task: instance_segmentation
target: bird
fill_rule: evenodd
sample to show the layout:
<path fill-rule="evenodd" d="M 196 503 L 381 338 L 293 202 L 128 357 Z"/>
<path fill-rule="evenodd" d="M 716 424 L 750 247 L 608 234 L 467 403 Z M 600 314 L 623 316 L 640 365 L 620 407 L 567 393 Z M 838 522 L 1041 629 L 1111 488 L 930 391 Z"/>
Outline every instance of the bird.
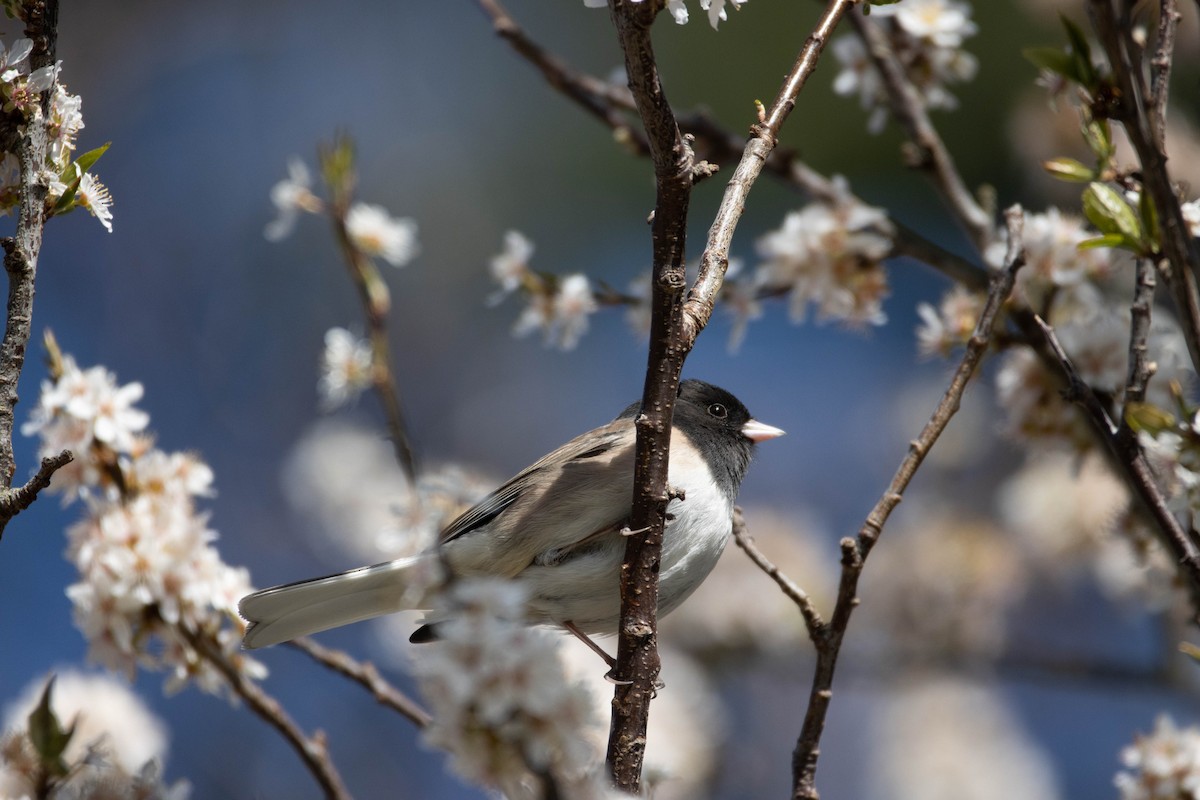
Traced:
<path fill-rule="evenodd" d="M 435 545 L 422 554 L 258 591 L 241 598 L 238 609 L 248 624 L 242 646 L 251 650 L 396 611 L 427 608 L 428 597 L 412 597 L 413 576 L 435 558 L 456 577 L 497 577 L 521 582 L 528 592 L 526 622 L 565 628 L 595 648 L 587 635 L 617 632 L 620 612 L 620 574 L 632 508 L 637 415 L 641 404 L 635 401 L 611 422 L 574 438 L 513 477 L 443 528 Z M 712 571 L 732 532 L 734 502 L 757 443 L 783 435 L 785 431 L 755 420 L 741 401 L 728 391 L 694 378 L 680 382 L 674 410 L 668 462 L 668 502 L 659 574 L 659 616 L 678 607 Z M 438 619 L 429 619 L 409 637 L 415 643 L 437 640 Z"/>

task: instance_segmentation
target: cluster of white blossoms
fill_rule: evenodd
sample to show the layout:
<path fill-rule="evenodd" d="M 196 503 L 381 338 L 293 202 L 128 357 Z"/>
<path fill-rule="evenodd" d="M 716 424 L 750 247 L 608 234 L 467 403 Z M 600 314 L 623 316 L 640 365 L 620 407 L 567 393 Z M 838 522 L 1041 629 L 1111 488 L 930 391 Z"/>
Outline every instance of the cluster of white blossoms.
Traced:
<path fill-rule="evenodd" d="M 1157 720 L 1152 734 L 1137 737 L 1134 744 L 1122 750 L 1121 759 L 1124 769 L 1117 774 L 1114 781 L 1122 800 L 1197 800 L 1200 796 L 1200 729 L 1195 726 L 1180 729 L 1168 715 L 1163 714 Z"/>
<path fill-rule="evenodd" d="M 13 799 L 49 796 L 66 800 L 187 800 L 191 786 L 184 780 L 169 786 L 162 781 L 162 767 L 167 751 L 166 727 L 124 683 L 106 675 L 91 675 L 68 669 L 54 678 L 49 707 L 60 728 L 72 730 L 61 756 L 66 774 L 47 776 L 45 760 L 32 739 L 28 717 L 40 703 L 47 682 L 37 679 L 5 708 L 0 741 L 0 797 Z M 42 781 L 49 777 L 53 788 L 48 792 Z"/>
<path fill-rule="evenodd" d="M 392 265 L 399 267 L 408 264 L 419 254 L 418 227 L 414 219 L 403 217 L 394 217 L 382 206 L 358 202 L 351 205 L 346 211 L 344 222 L 347 236 L 352 245 L 369 258 L 380 258 Z M 270 192 L 270 198 L 276 210 L 276 217 L 264 227 L 264 236 L 270 241 L 280 241 L 290 235 L 302 213 L 317 214 L 327 211 L 327 205 L 312 191 L 312 177 L 307 167 L 299 158 L 293 157 L 288 161 L 288 177 L 274 185 Z"/>
<path fill-rule="evenodd" d="M 835 195 L 830 201 L 815 201 L 787 215 L 780 229 L 766 234 L 757 241 L 757 250 L 763 261 L 753 279 L 760 295 L 788 294 L 792 321 L 802 322 L 811 303 L 816 307 L 818 321 L 839 320 L 855 325 L 882 325 L 887 321 L 881 305 L 888 292 L 887 276 L 882 261 L 891 253 L 894 228 L 884 210 L 864 204 L 851 193 L 845 179 L 836 175 L 833 181 Z"/>
<path fill-rule="evenodd" d="M 413 668 L 434 720 L 424 733 L 427 742 L 450 753 L 452 768 L 467 780 L 502 790 L 508 798 L 544 796 L 540 782 L 548 777 L 569 797 L 603 796 L 593 773 L 595 765 L 587 731 L 596 724 L 590 696 L 583 686 L 568 681 L 558 654 L 555 634 L 523 623 L 526 594 L 520 585 L 498 579 L 461 579 L 447 587 L 432 615 L 439 619 L 439 642 L 415 652 Z"/>
<path fill-rule="evenodd" d="M 503 250 L 490 261 L 491 275 L 501 288 L 489 300 L 494 304 L 520 289 L 527 295 L 527 302 L 512 331 L 518 338 L 540 330 L 546 346 L 553 346 L 565 351 L 574 348 L 588 328 L 589 318 L 599 307 L 587 277 L 581 273 L 559 276 L 536 272 L 528 265 L 535 248 L 529 239 L 516 230 L 505 234 Z"/>
<path fill-rule="evenodd" d="M 816 308 L 818 323 L 835 319 L 851 326 L 882 325 L 887 321 L 882 305 L 890 290 L 883 262 L 892 252 L 894 227 L 884 210 L 866 204 L 854 196 L 842 175 L 833 177 L 829 196 L 812 202 L 786 216 L 781 227 L 760 237 L 756 244 L 761 261 L 753 273 L 743 274 L 741 259 L 731 256 L 721 289 L 720 306 L 731 321 L 729 350 L 736 350 L 744 338 L 749 323 L 762 317 L 765 298 L 788 297 L 792 322 L 803 323 L 810 305 Z M 527 303 L 513 329 L 518 337 L 540 330 L 547 345 L 571 350 L 587 330 L 589 319 L 602 305 L 627 307 L 626 320 L 635 333 L 644 334 L 650 329 L 651 277 L 648 271 L 632 281 L 624 294 L 605 288 L 598 297 L 585 274 L 559 276 L 533 270 L 529 263 L 535 249 L 529 239 L 515 230 L 505 234 L 503 250 L 490 261 L 490 273 L 500 289 L 489 298 L 493 305 L 516 291 L 525 294 Z"/>
<path fill-rule="evenodd" d="M 48 187 L 47 203 L 53 204 L 72 192 L 71 206 L 85 207 L 108 231 L 112 232 L 111 194 L 92 174 L 71 163 L 71 157 L 79 131 L 84 127 L 79 96 L 70 94 L 57 79 L 62 66 L 60 62 L 31 71 L 29 61 L 33 47 L 32 40 L 21 38 L 6 47 L 0 41 L 0 94 L 3 100 L 3 113 L 18 115 L 27 123 L 37 121 L 46 124 L 48 142 L 43 177 Z M 19 203 L 18 189 L 20 177 L 19 163 L 14 153 L 6 152 L 0 158 L 0 214 L 9 214 Z M 41 94 L 50 91 L 48 114 L 42 111 Z"/>
<path fill-rule="evenodd" d="M 1196 411 L 1191 416 L 1176 420 L 1171 415 L 1169 424 L 1141 430 L 1137 438 L 1161 478 L 1165 483 L 1169 495 L 1182 502 L 1186 510 L 1194 514 L 1200 510 L 1200 411 Z"/>
<path fill-rule="evenodd" d="M 871 17 L 878 19 L 891 47 L 927 109 L 955 109 L 958 102 L 946 87 L 973 79 L 978 66 L 975 57 L 962 50 L 965 40 L 977 32 L 977 26 L 971 19 L 971 5 L 960 0 L 906 0 L 902 3 L 871 7 Z M 861 39 L 856 36 L 844 36 L 833 41 L 833 54 L 842 67 L 833 84 L 834 91 L 841 95 L 857 95 L 863 109 L 870 112 L 868 127 L 874 134 L 882 130 L 888 115 L 888 94 L 882 79 Z"/>
<path fill-rule="evenodd" d="M 57 380 L 44 382 L 38 403 L 22 432 L 40 437 L 43 458 L 70 449 L 76 460 L 56 473 L 50 489 L 64 494 L 67 500 L 83 499 L 84 517 L 68 529 L 67 556 L 79 570 L 79 581 L 68 588 L 76 623 L 89 642 L 89 658 L 130 675 L 139 667 L 170 671 L 167 688 L 174 691 L 191 681 L 214 694 L 227 686 L 224 677 L 193 646 L 191 639 L 208 640 L 235 669 L 252 678 L 265 676 L 265 669 L 240 651 L 244 625 L 236 611 L 238 599 L 251 591 L 247 570 L 226 565 L 212 544 L 218 535 L 207 526 L 207 514 L 196 509 L 196 498 L 212 495 L 211 469 L 194 454 L 162 452 L 144 432 L 149 417 L 133 405 L 143 394 L 139 383 L 118 386 L 114 376 L 101 366 L 82 371 L 68 355 L 60 358 Z"/>
<path fill-rule="evenodd" d="M 718 28 L 719 22 L 727 20 L 726 6 L 727 2 L 736 11 L 748 0 L 699 0 L 699 7 L 706 12 L 708 19 L 714 30 Z M 678 25 L 686 24 L 689 19 L 689 13 L 684 0 L 666 0 L 665 5 Z M 583 0 L 585 6 L 593 8 L 603 8 L 608 6 L 608 0 Z M 645 2 L 645 0 L 633 0 L 633 2 Z"/>

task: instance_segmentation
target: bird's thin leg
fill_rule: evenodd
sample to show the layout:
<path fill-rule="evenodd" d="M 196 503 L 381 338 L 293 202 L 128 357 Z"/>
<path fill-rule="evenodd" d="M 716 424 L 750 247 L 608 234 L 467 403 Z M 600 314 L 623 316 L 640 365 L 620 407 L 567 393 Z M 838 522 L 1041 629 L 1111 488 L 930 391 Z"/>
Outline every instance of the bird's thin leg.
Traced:
<path fill-rule="evenodd" d="M 565 629 L 573 635 L 604 660 L 610 669 L 610 671 L 605 677 L 610 683 L 628 685 L 632 681 L 618 681 L 612 676 L 616 666 L 616 660 L 597 644 L 585 633 L 581 630 L 571 621 L 564 621 L 562 624 Z"/>

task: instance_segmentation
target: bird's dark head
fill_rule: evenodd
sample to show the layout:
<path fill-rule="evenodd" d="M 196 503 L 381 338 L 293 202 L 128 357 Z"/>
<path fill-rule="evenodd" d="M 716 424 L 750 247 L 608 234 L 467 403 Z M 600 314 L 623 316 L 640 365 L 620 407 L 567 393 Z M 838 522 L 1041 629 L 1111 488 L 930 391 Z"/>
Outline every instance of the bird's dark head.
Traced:
<path fill-rule="evenodd" d="M 725 488 L 735 495 L 745 474 L 756 443 L 783 435 L 784 431 L 753 419 L 745 405 L 729 392 L 721 388 L 699 380 L 689 379 L 681 382 L 673 422 L 692 442 L 701 451 L 717 479 Z"/>

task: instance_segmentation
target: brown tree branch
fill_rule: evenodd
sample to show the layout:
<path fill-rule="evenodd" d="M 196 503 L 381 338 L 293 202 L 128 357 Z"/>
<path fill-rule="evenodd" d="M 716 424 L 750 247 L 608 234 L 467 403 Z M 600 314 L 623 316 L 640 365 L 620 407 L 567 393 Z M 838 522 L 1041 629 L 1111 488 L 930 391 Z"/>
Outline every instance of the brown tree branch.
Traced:
<path fill-rule="evenodd" d="M 619 625 L 615 691 L 606 759 L 615 787 L 633 793 L 639 792 L 645 747 L 649 707 L 660 669 L 657 641 L 658 572 L 668 499 L 667 484 L 669 446 L 673 411 L 686 350 L 680 347 L 683 291 L 686 285 L 685 264 L 686 223 L 693 178 L 693 153 L 681 134 L 661 83 L 649 33 L 658 9 L 656 4 L 614 0 L 609 5 L 624 57 L 630 87 L 646 133 L 655 174 L 656 194 L 651 234 L 653 255 L 650 346 L 641 409 L 635 420 L 637 434 L 631 528 L 645 533 L 628 536 L 621 576 L 621 617 Z"/>
<path fill-rule="evenodd" d="M 966 186 L 947 148 L 933 125 L 915 88 L 879 26 L 859 12 L 850 15 L 850 19 L 882 78 L 896 119 L 902 124 L 919 153 L 918 165 L 930 173 L 958 221 L 966 230 L 978 252 L 983 253 L 994 239 L 995 230 L 992 218 Z"/>
<path fill-rule="evenodd" d="M 18 401 L 18 388 L 32 327 L 34 287 L 46 216 L 45 202 L 48 191 L 44 170 L 48 144 L 47 118 L 53 86 L 41 95 L 42 114 L 29 120 L 18 110 L 0 115 L 0 150 L 16 154 L 20 172 L 17 190 L 19 208 L 15 236 L 1 241 L 5 253 L 4 264 L 9 281 L 4 335 L 0 345 L 0 534 L 14 515 L 32 503 L 39 491 L 46 486 L 53 471 L 71 459 L 60 457 L 45 460 L 36 476 L 17 491 L 11 489 L 16 467 L 13 445 L 15 407 Z M 58 0 L 26 0 L 20 9 L 26 25 L 24 34 L 34 42 L 30 60 L 31 71 L 54 64 L 56 59 Z"/>
<path fill-rule="evenodd" d="M 207 661 L 221 673 L 237 696 L 244 700 L 253 712 L 277 730 L 292 747 L 312 774 L 325 796 L 331 800 L 350 800 L 351 797 L 330 757 L 323 733 L 318 732 L 311 737 L 306 736 L 280 703 L 229 661 L 219 645 L 207 634 L 194 631 L 182 624 L 174 627 L 202 659 Z"/>
<path fill-rule="evenodd" d="M 302 637 L 286 643 L 292 647 L 305 653 L 319 663 L 366 688 L 380 704 L 396 711 L 421 728 L 428 726 L 432 720 L 430 714 L 384 679 L 373 664 L 356 660 L 344 652 L 325 647 L 308 637 Z"/>
<path fill-rule="evenodd" d="M 629 84 L 646 131 L 656 175 L 657 194 L 653 223 L 654 262 L 650 347 L 641 412 L 636 419 L 638 438 L 631 528 L 647 532 L 628 541 L 622 577 L 622 611 L 608 761 L 616 786 L 630 792 L 639 788 L 649 702 L 660 667 L 656 647 L 657 573 L 667 501 L 667 473 L 671 415 L 684 359 L 708 321 L 728 266 L 729 245 L 748 193 L 776 142 L 776 137 L 839 18 L 853 5 L 853 0 L 831 0 L 816 29 L 807 40 L 774 103 L 754 132 L 727 188 L 702 258 L 699 277 L 683 305 L 686 217 L 691 188 L 698 176 L 712 173 L 699 169 L 661 88 L 649 33 L 657 9 L 654 4 L 612 0 L 612 14 L 625 57 Z"/>
<path fill-rule="evenodd" d="M 1170 76 L 1177 30 L 1182 17 L 1178 7 L 1178 0 L 1160 0 L 1155 53 L 1150 63 L 1150 84 L 1149 99 L 1152 112 L 1151 120 L 1154 127 L 1155 144 L 1158 149 L 1166 153 L 1166 116 L 1168 101 Z"/>
<path fill-rule="evenodd" d="M 1016 205 L 1006 213 L 1009 236 L 1005 268 L 993 276 L 988 298 L 964 354 L 941 401 L 900 465 L 889 486 L 867 517 L 856 538 L 845 537 L 841 543 L 842 567 L 836 603 L 831 619 L 813 639 L 818 655 L 806 714 L 793 755 L 793 799 L 798 800 L 817 800 L 819 794 L 815 782 L 820 742 L 829 706 L 833 697 L 832 688 L 841 646 L 853 611 L 858 604 L 857 587 L 866 559 L 880 536 L 887 521 L 927 454 L 958 409 L 965 389 L 987 349 L 998 314 L 1011 292 L 1017 270 L 1025 263 L 1022 239 L 1023 212 Z"/>
<path fill-rule="evenodd" d="M 825 627 L 825 623 L 808 594 L 785 574 L 759 550 L 748 532 L 741 507 L 736 505 L 734 511 L 732 535 L 735 542 L 746 554 L 755 565 L 774 581 L 783 593 L 797 605 L 804 620 L 810 637 L 815 641 Z"/>
<path fill-rule="evenodd" d="M 1194 367 L 1200 371 L 1200 295 L 1197 288 L 1197 274 L 1200 269 L 1200 245 L 1192 236 L 1182 213 L 1181 204 L 1167 169 L 1167 155 L 1158 133 L 1165 130 L 1165 120 L 1158 115 L 1165 108 L 1168 74 L 1165 68 L 1154 70 L 1158 83 L 1151 98 L 1142 66 L 1133 56 L 1132 27 L 1110 0 L 1088 0 L 1088 10 L 1108 59 L 1116 90 L 1115 117 L 1123 126 L 1140 162 L 1143 188 L 1153 202 L 1160 225 L 1161 250 L 1167 261 L 1160 266 L 1175 306 Z M 1160 53 L 1170 54 L 1170 42 L 1159 41 Z"/>

